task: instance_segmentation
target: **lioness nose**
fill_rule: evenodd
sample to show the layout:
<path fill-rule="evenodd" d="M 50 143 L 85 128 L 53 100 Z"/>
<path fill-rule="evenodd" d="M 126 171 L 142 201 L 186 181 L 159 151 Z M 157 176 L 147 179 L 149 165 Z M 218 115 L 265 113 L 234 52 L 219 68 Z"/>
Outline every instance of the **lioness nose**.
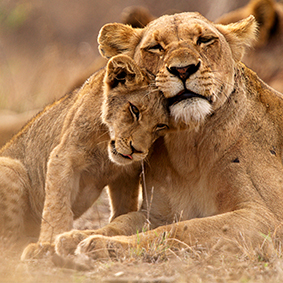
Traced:
<path fill-rule="evenodd" d="M 172 74 L 178 77 L 183 81 L 184 81 L 190 77 L 193 74 L 197 72 L 200 66 L 200 62 L 199 61 L 197 65 L 193 64 L 188 65 L 183 67 L 167 67 L 167 70 Z"/>

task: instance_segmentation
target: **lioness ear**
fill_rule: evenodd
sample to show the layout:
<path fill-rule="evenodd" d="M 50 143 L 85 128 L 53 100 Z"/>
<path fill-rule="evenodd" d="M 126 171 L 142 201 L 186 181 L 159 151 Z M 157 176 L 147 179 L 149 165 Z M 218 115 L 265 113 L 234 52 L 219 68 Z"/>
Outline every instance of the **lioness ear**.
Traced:
<path fill-rule="evenodd" d="M 254 16 L 250 15 L 249 17 L 238 22 L 227 25 L 216 24 L 217 29 L 224 35 L 231 48 L 232 54 L 235 61 L 240 61 L 242 58 L 247 47 L 252 45 L 252 43 L 256 40 L 257 34 L 257 24 L 255 20 Z"/>
<path fill-rule="evenodd" d="M 106 69 L 106 73 L 104 81 L 109 88 L 111 89 L 115 88 L 119 84 L 134 85 L 138 84 L 144 80 L 144 77 L 140 69 L 133 59 L 126 55 L 118 55 L 110 59 L 107 65 Z"/>
<path fill-rule="evenodd" d="M 107 24 L 101 28 L 98 37 L 99 50 L 102 56 L 108 59 L 114 56 L 122 53 L 127 55 L 133 57 L 135 49 L 142 37 L 143 29 L 132 28 L 131 26 L 117 23 Z"/>

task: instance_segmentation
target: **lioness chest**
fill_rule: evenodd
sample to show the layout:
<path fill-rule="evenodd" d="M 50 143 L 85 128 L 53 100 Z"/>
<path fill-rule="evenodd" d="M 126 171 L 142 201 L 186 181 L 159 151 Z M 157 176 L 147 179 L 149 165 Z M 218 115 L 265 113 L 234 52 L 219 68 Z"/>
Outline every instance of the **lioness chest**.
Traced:
<path fill-rule="evenodd" d="M 160 139 L 155 143 L 151 157 L 148 164 L 148 169 L 146 172 L 146 186 L 148 193 L 148 198 L 153 200 L 150 212 L 153 224 L 162 220 L 164 224 L 176 221 L 208 216 L 217 214 L 217 204 L 214 196 L 216 192 L 207 190 L 208 184 L 207 174 L 200 173 L 194 146 L 187 146 L 189 142 L 188 139 L 181 139 L 177 142 L 172 143 L 175 137 L 173 133 L 164 138 Z M 180 136 L 180 132 L 177 134 Z"/>

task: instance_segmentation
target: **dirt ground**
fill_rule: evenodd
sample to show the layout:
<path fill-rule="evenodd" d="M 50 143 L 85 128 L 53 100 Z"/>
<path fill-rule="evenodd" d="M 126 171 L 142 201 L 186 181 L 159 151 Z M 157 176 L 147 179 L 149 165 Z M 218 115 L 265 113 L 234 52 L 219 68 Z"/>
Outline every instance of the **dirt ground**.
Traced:
<path fill-rule="evenodd" d="M 198 11 L 212 20 L 223 14 L 247 2 L 243 0 L 239 1 L 221 0 L 155 0 L 106 0 L 102 1 L 86 0 L 48 0 L 1 0 L 0 5 L 0 110 L 14 114 L 19 120 L 18 126 L 36 111 L 73 88 L 80 79 L 101 66 L 101 60 L 98 53 L 96 39 L 100 28 L 107 22 L 119 22 L 124 8 L 131 5 L 144 5 L 156 16 L 160 16 L 170 10 L 183 11 Z M 254 252 L 244 242 L 234 243 L 237 249 L 229 250 L 209 249 L 198 247 L 176 251 L 167 247 L 165 251 L 152 250 L 142 255 L 134 253 L 131 258 L 100 262 L 82 257 L 78 259 L 83 270 L 70 269 L 60 265 L 60 261 L 50 257 L 40 260 L 33 260 L 29 262 L 21 262 L 19 253 L 5 251 L 5 243 L 0 243 L 0 282 L 52 282 L 56 283 L 73 282 L 195 282 L 283 282 L 283 265 L 281 247 L 274 248 L 270 236 L 262 241 L 270 246 L 267 254 L 260 247 Z M 110 212 L 106 193 L 105 192 L 89 211 L 75 222 L 75 228 L 82 229 L 103 227 L 108 221 Z M 6 123 L 0 111 L 0 129 L 2 124 L 7 127 L 12 120 L 8 117 Z"/>

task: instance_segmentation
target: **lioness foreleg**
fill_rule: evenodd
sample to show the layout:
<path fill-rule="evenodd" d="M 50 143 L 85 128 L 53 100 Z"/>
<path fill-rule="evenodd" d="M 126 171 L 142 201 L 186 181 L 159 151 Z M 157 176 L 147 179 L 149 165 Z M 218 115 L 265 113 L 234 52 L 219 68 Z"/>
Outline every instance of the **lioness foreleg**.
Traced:
<path fill-rule="evenodd" d="M 220 242 L 224 245 L 231 244 L 240 246 L 239 242 L 244 241 L 247 246 L 256 247 L 262 247 L 265 239 L 262 235 L 267 235 L 276 228 L 276 223 L 274 223 L 272 215 L 267 210 L 266 212 L 247 209 L 242 209 L 237 211 L 225 213 L 220 215 L 198 219 L 194 219 L 156 228 L 156 229 L 130 236 L 124 236 L 106 237 L 93 235 L 80 242 L 74 254 L 86 254 L 96 259 L 121 256 L 125 257 L 130 256 L 132 252 L 139 251 L 147 251 L 156 247 L 165 246 L 164 251 L 169 248 L 186 249 L 190 250 L 192 246 L 211 247 Z"/>
<path fill-rule="evenodd" d="M 100 229 L 94 230 L 73 230 L 69 232 L 66 232 L 58 236 L 55 241 L 55 245 L 56 253 L 63 256 L 70 254 L 73 254 L 76 249 L 78 244 L 84 240 L 94 235 L 108 236 L 127 235 L 132 235 L 138 232 L 142 231 L 143 228 L 146 221 L 146 218 L 143 213 L 139 212 L 130 212 L 120 216 L 116 218 L 110 223 Z"/>

